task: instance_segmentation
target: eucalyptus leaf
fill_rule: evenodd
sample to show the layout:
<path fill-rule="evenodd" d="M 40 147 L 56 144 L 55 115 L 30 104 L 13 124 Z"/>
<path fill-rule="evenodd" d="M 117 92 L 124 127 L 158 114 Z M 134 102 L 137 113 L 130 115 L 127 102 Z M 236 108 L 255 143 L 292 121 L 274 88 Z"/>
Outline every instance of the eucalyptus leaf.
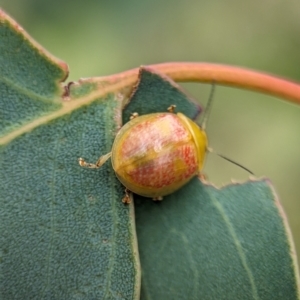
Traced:
<path fill-rule="evenodd" d="M 114 94 L 109 94 L 104 97 L 88 97 L 94 89 L 78 88 L 76 101 L 62 101 L 63 86 L 59 84 L 67 75 L 66 65 L 53 57 L 36 44 L 13 20 L 1 11 L 0 30 L 0 90 L 1 123 L 0 154 L 0 186 L 1 278 L 0 283 L 1 299 L 139 299 L 140 280 L 139 273 L 139 261 L 136 245 L 132 206 L 124 206 L 121 201 L 124 192 L 123 188 L 116 178 L 110 164 L 106 164 L 101 170 L 87 170 L 80 167 L 77 159 L 82 156 L 94 161 L 102 154 L 110 150 L 115 134 L 121 124 L 121 99 Z"/>
<path fill-rule="evenodd" d="M 162 202 L 157 203 L 143 197 L 135 195 L 137 235 L 142 269 L 142 280 L 141 299 L 154 299 L 158 300 L 179 299 L 299 299 L 299 278 L 295 253 L 287 222 L 277 197 L 269 181 L 265 180 L 250 181 L 217 189 L 209 185 L 204 185 L 195 177 L 190 183 L 175 193 L 164 198 Z M 200 111 L 195 106 L 194 101 L 181 89 L 176 89 L 175 83 L 149 68 L 142 68 L 137 86 L 123 115 L 128 116 L 130 111 L 146 114 L 155 111 L 163 111 L 171 104 L 177 104 L 176 111 L 183 112 L 191 118 L 196 118 L 195 112 Z"/>
<path fill-rule="evenodd" d="M 195 177 L 189 184 L 177 192 L 165 198 L 159 203 L 140 197 L 135 197 L 136 207 L 136 222 L 142 270 L 142 280 L 141 299 L 246 299 L 280 300 L 299 299 L 299 285 L 297 265 L 293 246 L 281 207 L 269 181 L 265 180 L 247 182 L 243 184 L 233 184 L 220 189 L 204 184 Z"/>
<path fill-rule="evenodd" d="M 0 9 L 0 88 L 1 92 L 0 111 L 0 136 L 1 136 L 37 118 L 61 107 L 61 103 L 57 97 L 63 88 L 58 83 L 64 80 L 68 74 L 67 65 L 51 56 L 43 51 L 40 46 L 33 42 L 23 29 L 4 13 Z"/>
<path fill-rule="evenodd" d="M 149 67 L 140 67 L 138 82 L 130 98 L 130 101 L 123 112 L 123 123 L 126 123 L 130 119 L 130 115 L 135 112 L 141 115 L 159 112 L 167 112 L 167 109 L 172 105 L 176 105 L 175 112 L 180 112 L 192 119 L 194 119 L 198 117 L 201 111 L 200 105 L 191 97 L 176 83 L 172 80 L 159 72 Z"/>

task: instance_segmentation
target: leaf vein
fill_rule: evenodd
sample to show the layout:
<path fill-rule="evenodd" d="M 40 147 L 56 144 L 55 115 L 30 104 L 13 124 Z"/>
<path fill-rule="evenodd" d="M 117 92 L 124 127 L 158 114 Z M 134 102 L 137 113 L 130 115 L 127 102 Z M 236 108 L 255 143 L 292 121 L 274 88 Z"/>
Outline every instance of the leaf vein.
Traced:
<path fill-rule="evenodd" d="M 210 198 L 213 204 L 217 209 L 221 215 L 227 227 L 229 232 L 232 237 L 239 256 L 242 264 L 244 268 L 249 279 L 250 284 L 252 289 L 253 297 L 253 299 L 258 300 L 259 300 L 259 298 L 258 293 L 253 274 L 248 264 L 247 260 L 246 255 L 243 250 L 243 248 L 240 242 L 233 226 L 225 212 L 222 206 L 216 198 L 211 195 L 211 192 L 209 198 Z"/>
<path fill-rule="evenodd" d="M 42 101 L 46 103 L 52 103 L 52 99 L 50 98 L 43 97 L 43 96 L 32 91 L 27 88 L 17 85 L 10 80 L 1 76 L 0 77 L 0 82 L 3 82 L 13 90 L 17 91 L 24 95 L 28 96 L 31 100 L 35 99 L 36 100 Z"/>

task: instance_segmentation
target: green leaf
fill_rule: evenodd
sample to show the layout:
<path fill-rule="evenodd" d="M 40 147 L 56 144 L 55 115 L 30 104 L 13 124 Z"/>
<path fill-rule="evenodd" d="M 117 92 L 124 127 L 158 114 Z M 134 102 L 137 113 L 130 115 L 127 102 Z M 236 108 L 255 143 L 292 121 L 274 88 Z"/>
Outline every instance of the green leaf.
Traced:
<path fill-rule="evenodd" d="M 140 115 L 158 112 L 165 112 L 170 105 L 176 105 L 175 111 L 178 111 L 193 119 L 197 118 L 201 112 L 201 108 L 197 102 L 186 94 L 174 81 L 162 74 L 148 67 L 140 67 L 139 79 L 128 104 L 123 112 L 123 122 L 126 123 L 130 118 L 131 113 L 138 112 Z"/>
<path fill-rule="evenodd" d="M 245 299 L 299 299 L 299 282 L 297 264 L 291 236 L 282 209 L 270 183 L 265 180 L 227 186 L 220 190 L 208 185 L 204 185 L 196 178 L 185 187 L 158 203 L 135 194 L 136 224 L 142 271 L 142 280 L 141 299 Z M 142 68 L 138 85 L 123 115 L 127 117 L 134 111 L 146 113 L 165 110 L 171 104 L 177 104 L 177 111 L 183 112 L 191 118 L 195 117 L 196 106 L 182 90 L 178 90 L 173 82 L 148 68 Z"/>
<path fill-rule="evenodd" d="M 0 64 L 1 68 L 0 85 L 1 128 L 0 149 L 0 186 L 1 276 L 0 285 L 2 299 L 139 299 L 139 261 L 136 247 L 132 205 L 126 207 L 121 201 L 124 191 L 116 178 L 110 164 L 106 164 L 99 170 L 89 170 L 81 168 L 77 159 L 81 156 L 95 162 L 99 156 L 110 150 L 116 132 L 120 125 L 121 98 L 109 93 L 106 97 L 93 96 L 93 88 L 85 89 L 77 85 L 77 100 L 62 101 L 63 87 L 59 84 L 67 75 L 66 65 L 55 59 L 34 42 L 30 38 L 17 24 L 2 12 L 0 12 Z"/>
<path fill-rule="evenodd" d="M 184 188 L 169 196 L 159 203 L 140 197 L 135 197 L 136 207 L 136 222 L 142 270 L 142 280 L 141 299 L 265 299 L 299 299 L 299 283 L 295 253 L 282 210 L 281 206 L 269 182 L 265 180 L 230 185 L 219 190 L 213 186 L 205 185 L 195 178 Z"/>
<path fill-rule="evenodd" d="M 66 64 L 56 59 L 41 49 L 36 43 L 32 44 L 29 37 L 22 29 L 22 28 L 2 12 L 0 11 L 0 75 L 0 88 L 1 92 L 0 113 L 0 136 L 22 126 L 40 116 L 44 115 L 61 107 L 61 102 L 55 97 L 61 93 L 62 87 L 58 84 L 65 79 L 68 73 Z"/>

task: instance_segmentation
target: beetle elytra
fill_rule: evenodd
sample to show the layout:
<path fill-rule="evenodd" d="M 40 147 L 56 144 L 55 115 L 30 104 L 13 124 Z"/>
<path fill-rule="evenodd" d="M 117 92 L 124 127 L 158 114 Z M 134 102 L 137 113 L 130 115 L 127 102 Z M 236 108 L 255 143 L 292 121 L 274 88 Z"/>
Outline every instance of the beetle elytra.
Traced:
<path fill-rule="evenodd" d="M 200 128 L 196 123 L 181 113 L 173 113 L 175 106 L 171 105 L 168 112 L 162 113 L 156 113 L 140 116 L 136 113 L 132 114 L 131 120 L 122 127 L 116 136 L 111 152 L 100 157 L 98 161 L 94 164 L 87 163 L 80 157 L 79 162 L 82 167 L 99 168 L 111 157 L 112 165 L 117 177 L 127 190 L 142 196 L 153 198 L 155 200 L 161 200 L 163 196 L 170 194 L 183 186 L 202 169 L 207 149 L 207 139 L 205 131 Z M 129 199 L 127 192 L 123 202 L 128 203 Z"/>

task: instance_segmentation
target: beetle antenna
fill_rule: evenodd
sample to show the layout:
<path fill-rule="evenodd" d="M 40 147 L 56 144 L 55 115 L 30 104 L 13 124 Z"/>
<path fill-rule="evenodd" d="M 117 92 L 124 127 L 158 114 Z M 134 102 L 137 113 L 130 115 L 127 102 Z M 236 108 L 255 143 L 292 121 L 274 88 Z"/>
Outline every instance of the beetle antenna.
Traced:
<path fill-rule="evenodd" d="M 213 81 L 208 101 L 206 105 L 202 122 L 200 128 L 201 126 L 202 130 L 205 130 L 206 126 L 210 113 L 212 105 L 212 102 L 215 91 L 215 87 L 216 85 L 214 81 Z M 250 170 L 242 165 L 231 159 L 223 155 L 216 152 L 212 149 L 211 148 L 207 148 L 207 151 L 211 153 L 213 153 L 226 160 L 238 166 L 246 171 L 251 174 L 254 175 L 254 173 Z"/>
<path fill-rule="evenodd" d="M 254 173 L 250 170 L 242 165 L 225 156 L 214 151 L 213 149 L 209 148 L 208 147 L 208 152 L 213 153 L 226 160 L 238 166 L 246 171 L 252 175 L 254 175 Z"/>
<path fill-rule="evenodd" d="M 206 107 L 204 113 L 203 119 L 201 125 L 201 127 L 204 131 L 206 127 L 206 124 L 208 120 L 210 114 L 212 103 L 213 98 L 215 90 L 215 82 L 213 81 L 208 101 L 206 105 Z"/>

